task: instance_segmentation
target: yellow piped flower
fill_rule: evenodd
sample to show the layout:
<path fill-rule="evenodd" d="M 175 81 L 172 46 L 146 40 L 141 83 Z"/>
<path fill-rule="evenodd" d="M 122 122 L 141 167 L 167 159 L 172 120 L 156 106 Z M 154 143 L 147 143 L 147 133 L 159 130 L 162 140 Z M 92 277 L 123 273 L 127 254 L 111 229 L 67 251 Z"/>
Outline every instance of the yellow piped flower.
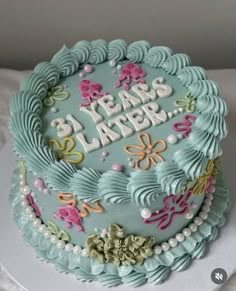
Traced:
<path fill-rule="evenodd" d="M 203 194 L 208 184 L 208 181 L 211 176 L 216 176 L 218 172 L 217 160 L 209 160 L 208 164 L 207 165 L 203 175 L 199 177 L 197 181 L 194 185 L 192 189 L 192 194 L 194 195 L 198 195 Z"/>
<path fill-rule="evenodd" d="M 82 153 L 77 151 L 72 151 L 74 148 L 76 144 L 74 138 L 72 137 L 65 137 L 62 142 L 61 145 L 58 140 L 54 139 L 50 139 L 49 143 L 49 147 L 54 151 L 55 151 L 58 161 L 59 160 L 63 159 L 66 163 L 67 162 L 74 164 L 78 164 L 82 161 L 84 157 Z"/>
<path fill-rule="evenodd" d="M 195 111 L 196 107 L 196 99 L 195 101 L 196 98 L 189 99 L 191 98 L 189 98 L 189 94 L 188 94 L 182 99 L 177 99 L 174 103 L 176 107 L 180 108 L 184 108 L 185 111 L 191 113 Z"/>
<path fill-rule="evenodd" d="M 129 155 L 134 156 L 138 156 L 138 158 L 135 162 L 134 165 L 136 169 L 148 170 L 151 166 L 152 165 L 156 165 L 158 160 L 162 161 L 164 160 L 160 153 L 166 150 L 167 146 L 166 142 L 162 139 L 158 139 L 153 143 L 151 143 L 151 139 L 149 134 L 147 133 L 139 133 L 138 137 L 140 144 L 141 145 L 136 145 L 130 144 L 125 146 L 124 149 Z"/>

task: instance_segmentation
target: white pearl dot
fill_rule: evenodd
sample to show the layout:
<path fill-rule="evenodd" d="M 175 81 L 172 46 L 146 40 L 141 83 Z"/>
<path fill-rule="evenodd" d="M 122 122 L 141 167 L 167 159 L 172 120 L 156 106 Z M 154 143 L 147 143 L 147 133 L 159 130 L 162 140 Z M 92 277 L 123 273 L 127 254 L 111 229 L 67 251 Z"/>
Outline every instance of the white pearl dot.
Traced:
<path fill-rule="evenodd" d="M 211 200 L 213 200 L 213 198 L 214 198 L 212 193 L 209 193 L 205 196 Z"/>
<path fill-rule="evenodd" d="M 182 234 L 183 232 L 184 236 L 189 237 L 191 234 L 191 230 L 189 228 L 185 228 L 184 230 L 183 228 Z"/>
<path fill-rule="evenodd" d="M 203 221 L 201 217 L 195 217 L 194 219 L 194 223 L 199 226 L 200 225 L 201 225 Z"/>
<path fill-rule="evenodd" d="M 52 107 L 51 110 L 52 113 L 55 113 L 59 110 L 55 107 Z"/>
<path fill-rule="evenodd" d="M 21 187 L 25 185 L 25 181 L 20 181 L 19 184 Z"/>
<path fill-rule="evenodd" d="M 174 109 L 173 112 L 174 115 L 177 115 L 179 113 L 178 109 Z"/>
<path fill-rule="evenodd" d="M 176 237 L 175 237 L 178 242 L 183 242 L 185 238 L 183 234 L 181 233 L 176 234 Z"/>
<path fill-rule="evenodd" d="M 180 107 L 179 109 L 178 107 L 178 110 L 181 114 L 184 110 L 184 108 Z"/>
<path fill-rule="evenodd" d="M 173 116 L 173 113 L 172 112 L 168 112 L 167 114 L 170 120 Z"/>
<path fill-rule="evenodd" d="M 129 167 L 133 167 L 132 168 L 134 167 L 134 163 L 131 161 L 128 163 Z"/>
<path fill-rule="evenodd" d="M 59 240 L 56 245 L 58 247 L 56 248 L 63 249 L 65 246 L 65 242 L 63 240 Z"/>
<path fill-rule="evenodd" d="M 155 246 L 153 250 L 155 255 L 158 255 L 162 253 L 162 249 L 161 246 L 157 246 L 159 245 Z"/>
<path fill-rule="evenodd" d="M 189 226 L 189 228 L 192 232 L 196 232 L 197 230 L 197 225 L 194 223 L 190 223 L 192 224 L 189 224 L 188 228 Z"/>
<path fill-rule="evenodd" d="M 216 179 L 214 178 L 212 182 L 212 184 L 216 184 Z"/>
<path fill-rule="evenodd" d="M 168 251 L 170 247 L 168 243 L 167 242 L 163 242 L 161 245 L 163 251 L 166 251 L 164 252 Z"/>
<path fill-rule="evenodd" d="M 177 136 L 173 134 L 171 134 L 167 137 L 167 141 L 171 144 L 175 144 L 177 141 Z"/>
<path fill-rule="evenodd" d="M 36 214 L 33 212 L 29 214 L 28 217 L 32 220 L 34 220 L 36 218 Z"/>
<path fill-rule="evenodd" d="M 54 244 L 56 244 L 58 241 L 58 237 L 57 239 L 56 235 L 52 235 L 50 239 L 50 241 Z"/>
<path fill-rule="evenodd" d="M 25 207 L 29 205 L 29 204 L 28 200 L 24 200 L 22 201 L 21 202 L 21 206 Z"/>
<path fill-rule="evenodd" d="M 87 250 L 85 247 L 81 252 L 81 256 L 85 257 L 89 257 L 87 256 L 89 255 Z"/>
<path fill-rule="evenodd" d="M 115 67 L 116 65 L 117 64 L 115 59 L 113 59 L 109 61 L 109 66 L 111 67 Z"/>
<path fill-rule="evenodd" d="M 117 64 L 117 68 L 119 71 L 122 67 L 123 66 L 119 64 L 118 66 Z"/>
<path fill-rule="evenodd" d="M 146 219 L 150 218 L 152 214 L 151 210 L 147 208 L 143 208 L 141 211 L 141 216 Z"/>
<path fill-rule="evenodd" d="M 39 218 L 35 218 L 33 221 L 33 226 L 37 227 L 41 225 L 42 222 L 41 221 Z"/>
<path fill-rule="evenodd" d="M 210 207 L 206 205 L 205 204 L 202 208 L 202 210 L 206 212 L 206 213 L 210 211 Z"/>
<path fill-rule="evenodd" d="M 204 220 L 206 220 L 208 216 L 208 215 L 205 211 L 201 211 L 199 214 L 200 217 Z"/>
<path fill-rule="evenodd" d="M 74 247 L 72 243 L 67 243 L 65 246 L 65 251 L 70 252 L 73 250 L 73 246 Z"/>
<path fill-rule="evenodd" d="M 81 254 L 82 248 L 78 245 L 77 245 L 73 247 L 73 253 L 77 255 Z"/>
<path fill-rule="evenodd" d="M 25 175 L 21 174 L 20 173 L 19 178 L 22 179 L 20 180 L 25 179 Z"/>
<path fill-rule="evenodd" d="M 171 238 L 171 240 L 170 238 L 168 242 L 171 247 L 176 247 L 178 242 L 177 241 L 175 238 Z"/>
<path fill-rule="evenodd" d="M 24 185 L 26 186 L 22 187 L 22 193 L 26 195 L 28 195 L 31 191 L 28 185 Z"/>
<path fill-rule="evenodd" d="M 47 231 L 44 231 L 44 236 L 46 239 L 50 239 L 52 236 L 51 232 L 49 230 L 45 230 Z"/>
<path fill-rule="evenodd" d="M 79 74 L 80 79 L 81 78 L 84 78 L 85 76 L 85 74 L 82 70 Z"/>
<path fill-rule="evenodd" d="M 47 230 L 46 225 L 43 224 L 39 226 L 39 232 L 43 233 Z"/>
<path fill-rule="evenodd" d="M 26 195 L 22 194 L 21 193 L 20 198 L 23 200 L 27 200 L 27 199 Z"/>
<path fill-rule="evenodd" d="M 189 219 L 193 218 L 193 213 L 190 211 L 186 213 L 185 216 L 188 220 Z"/>
<path fill-rule="evenodd" d="M 213 193 L 215 193 L 216 189 L 215 186 L 211 186 L 210 192 Z"/>
<path fill-rule="evenodd" d="M 34 210 L 32 206 L 28 206 L 25 208 L 25 212 L 28 214 L 32 213 L 33 211 L 34 213 Z"/>
<path fill-rule="evenodd" d="M 211 206 L 212 202 L 209 198 L 208 198 L 204 200 L 204 204 L 208 206 Z"/>
<path fill-rule="evenodd" d="M 182 139 L 183 137 L 184 136 L 180 133 L 177 134 L 178 139 Z"/>

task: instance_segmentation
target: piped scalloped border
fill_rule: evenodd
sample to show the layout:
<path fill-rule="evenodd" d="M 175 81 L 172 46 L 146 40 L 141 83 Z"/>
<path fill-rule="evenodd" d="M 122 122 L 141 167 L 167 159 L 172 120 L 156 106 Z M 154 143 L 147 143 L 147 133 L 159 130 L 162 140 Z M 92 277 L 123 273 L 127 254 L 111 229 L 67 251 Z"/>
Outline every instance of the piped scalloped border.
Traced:
<path fill-rule="evenodd" d="M 151 258 L 146 260 L 143 266 L 123 266 L 119 267 L 109 264 L 99 264 L 89 258 L 76 254 L 70 251 L 57 246 L 40 231 L 40 223 L 33 223 L 29 215 L 24 211 L 25 207 L 22 203 L 19 186 L 19 170 L 15 170 L 12 180 L 12 185 L 9 199 L 14 209 L 14 217 L 16 222 L 23 232 L 25 240 L 36 250 L 38 256 L 45 261 L 53 263 L 60 272 L 71 273 L 82 281 L 98 281 L 107 287 L 113 287 L 125 283 L 132 287 L 136 287 L 146 283 L 159 284 L 166 280 L 172 271 L 183 271 L 188 267 L 193 259 L 198 259 L 202 257 L 206 248 L 207 243 L 216 239 L 218 232 L 218 228 L 222 227 L 225 222 L 225 218 L 224 214 L 229 210 L 230 206 L 228 191 L 220 174 L 217 176 L 216 189 L 210 210 L 207 217 L 198 228 L 191 236 L 187 236 L 183 242 L 179 242 L 179 246 L 161 253 L 160 255 L 155 255 Z"/>
<path fill-rule="evenodd" d="M 196 128 L 193 128 L 190 134 L 190 142 L 181 150 L 175 152 L 172 161 L 159 163 L 156 167 L 155 176 L 157 187 L 160 183 L 163 192 L 168 192 L 170 188 L 174 194 L 180 194 L 183 185 L 190 179 L 194 179 L 201 175 L 209 159 L 218 156 L 220 152 L 219 142 L 227 133 L 227 128 L 223 117 L 227 114 L 227 108 L 218 112 L 208 110 L 209 106 L 203 104 L 212 105 L 225 104 L 222 98 L 218 97 L 219 89 L 215 82 L 207 80 L 204 69 L 190 66 L 190 58 L 184 54 L 173 54 L 170 48 L 158 46 L 153 48 L 148 41 L 138 41 L 129 45 L 123 40 L 115 40 L 109 43 L 99 39 L 91 42 L 85 41 L 79 41 L 71 50 L 64 46 L 52 59 L 49 63 L 45 62 L 37 65 L 34 71 L 21 83 L 20 92 L 12 98 L 10 109 L 11 117 L 9 127 L 15 138 L 15 148 L 18 154 L 25 160 L 30 170 L 43 177 L 54 190 L 77 192 L 78 183 L 76 183 L 77 175 L 85 170 L 78 170 L 70 164 L 57 162 L 51 150 L 45 145 L 45 139 L 41 134 L 41 126 L 39 118 L 40 101 L 47 95 L 47 90 L 58 83 L 60 77 L 66 77 L 71 75 L 84 63 L 98 64 L 110 59 L 123 60 L 127 59 L 134 62 L 145 62 L 156 68 L 161 68 L 170 74 L 176 75 L 180 82 L 187 88 L 191 98 L 201 99 L 200 106 L 196 106 L 201 116 L 196 119 Z M 97 188 L 93 185 L 91 202 L 103 198 L 98 185 L 104 174 L 97 176 Z M 135 171 L 127 181 L 127 195 L 135 198 L 135 193 L 128 193 L 129 183 L 134 183 Z M 109 197 L 109 201 L 124 201 L 128 199 L 119 199 L 119 195 L 124 196 L 123 189 L 121 193 L 114 193 L 114 200 Z M 22 101 L 26 95 L 28 99 L 17 108 L 17 99 L 20 94 Z M 208 142 L 207 147 L 199 148 L 199 144 L 204 142 L 207 134 Z M 166 176 L 171 175 L 172 179 L 162 179 L 160 173 L 165 170 Z M 22 145 L 21 132 L 26 135 L 26 142 Z M 40 136 L 41 144 L 35 136 L 35 131 Z M 148 204 L 149 198 L 143 199 L 144 204 Z M 30 96 L 34 96 L 35 102 L 31 102 Z M 204 100 L 205 95 L 210 98 Z M 171 181 L 172 186 L 168 185 Z"/>

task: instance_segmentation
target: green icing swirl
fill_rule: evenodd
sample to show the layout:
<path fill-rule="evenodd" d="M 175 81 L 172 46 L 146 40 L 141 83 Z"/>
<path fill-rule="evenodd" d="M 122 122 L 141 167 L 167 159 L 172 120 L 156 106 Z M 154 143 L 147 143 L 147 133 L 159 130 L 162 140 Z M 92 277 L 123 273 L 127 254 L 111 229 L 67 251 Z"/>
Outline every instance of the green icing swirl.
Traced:
<path fill-rule="evenodd" d="M 191 60 L 188 55 L 184 54 L 175 54 L 175 55 L 168 57 L 164 63 L 163 63 L 162 67 L 166 72 L 171 74 L 175 74 L 180 70 L 185 67 L 190 65 L 191 64 Z"/>
<path fill-rule="evenodd" d="M 218 96 L 219 94 L 219 87 L 216 82 L 215 82 L 211 80 L 199 80 L 201 81 L 197 81 L 188 86 L 189 91 L 192 97 L 193 96 L 195 99 L 196 97 L 198 98 L 205 95 L 214 95 Z"/>
<path fill-rule="evenodd" d="M 213 95 L 203 95 L 198 98 L 197 106 L 197 110 L 201 113 L 205 113 L 203 112 L 209 113 L 214 112 L 212 113 L 218 114 L 222 114 L 220 115 L 226 116 L 228 112 L 228 109 L 226 104 L 223 98 Z"/>
<path fill-rule="evenodd" d="M 221 150 L 219 142 L 219 139 L 207 131 L 205 131 L 200 128 L 194 127 L 191 132 L 191 134 L 188 139 L 187 141 L 189 145 L 193 148 L 198 151 L 201 151 L 204 155 L 209 157 L 209 159 L 214 159 L 220 155 L 218 154 L 222 151 Z"/>
<path fill-rule="evenodd" d="M 42 122 L 39 116 L 39 115 L 36 114 L 29 111 L 24 111 L 20 112 L 17 112 L 12 116 L 9 124 L 9 131 L 15 135 L 19 134 L 21 132 L 30 131 L 34 132 L 35 131 L 39 131 L 41 130 Z"/>
<path fill-rule="evenodd" d="M 38 132 L 32 132 L 29 134 L 25 132 L 19 132 L 16 134 L 16 138 L 13 145 L 14 150 L 18 153 L 19 152 L 21 152 L 21 156 L 25 158 L 32 149 L 35 148 L 42 147 L 46 145 L 45 140 L 42 135 Z"/>
<path fill-rule="evenodd" d="M 197 244 L 193 252 L 192 253 L 192 258 L 199 259 L 202 257 L 203 257 L 204 254 L 206 250 L 206 241 L 205 239 L 203 240 Z"/>
<path fill-rule="evenodd" d="M 155 269 L 147 273 L 148 283 L 155 284 L 159 284 L 166 280 L 169 276 L 171 272 L 170 268 L 167 266 L 160 266 Z"/>
<path fill-rule="evenodd" d="M 65 46 L 63 46 L 61 50 L 56 54 L 54 56 L 51 61 L 51 63 L 55 65 L 59 68 L 60 72 L 60 74 L 62 77 L 66 77 L 71 75 L 77 70 L 79 66 L 79 62 L 78 62 L 76 57 L 75 54 L 72 53 L 70 49 Z"/>
<path fill-rule="evenodd" d="M 182 169 L 187 177 L 192 179 L 192 180 L 200 176 L 205 168 L 208 160 L 201 151 L 197 151 L 189 147 L 181 150 L 176 151 L 173 156 L 173 159 L 176 163 L 180 169 Z"/>
<path fill-rule="evenodd" d="M 127 188 L 128 180 L 126 175 L 120 172 L 114 171 L 108 171 L 102 175 L 98 183 L 98 192 L 102 199 L 103 199 L 108 203 L 115 204 L 113 203 L 119 204 L 126 203 L 130 201 L 130 196 L 128 192 L 127 193 Z"/>
<path fill-rule="evenodd" d="M 226 123 L 224 117 L 220 114 L 204 112 L 202 112 L 200 116 L 196 119 L 195 124 L 195 126 L 199 129 L 204 130 L 208 132 L 221 140 L 222 139 L 226 136 L 228 131 Z"/>
<path fill-rule="evenodd" d="M 91 47 L 89 59 L 89 63 L 93 64 L 97 64 L 101 63 L 105 61 L 107 56 L 107 43 L 105 40 L 99 39 L 91 42 Z"/>
<path fill-rule="evenodd" d="M 10 105 L 10 110 L 12 115 L 20 111 L 29 111 L 34 113 L 38 115 L 41 113 L 42 109 L 42 103 L 38 96 L 28 91 L 21 91 L 11 98 Z"/>
<path fill-rule="evenodd" d="M 170 48 L 163 46 L 158 46 L 150 48 L 147 54 L 144 59 L 144 62 L 148 64 L 152 67 L 156 68 L 161 67 L 165 60 L 173 54 L 172 50 Z"/>
<path fill-rule="evenodd" d="M 144 237 L 132 235 L 124 236 L 122 228 L 115 224 L 111 224 L 108 228 L 107 236 L 103 238 L 96 234 L 91 235 L 87 238 L 85 243 L 89 256 L 96 259 L 99 263 L 112 263 L 116 265 L 133 265 L 135 264 L 142 265 L 145 259 L 152 255 L 152 248 L 154 244 L 154 238 L 150 237 Z"/>
<path fill-rule="evenodd" d="M 171 270 L 174 271 L 182 271 L 186 269 L 190 264 L 192 260 L 191 261 L 191 256 L 188 254 L 186 254 L 182 256 L 175 259 L 171 267 Z"/>
<path fill-rule="evenodd" d="M 129 45 L 127 51 L 127 56 L 126 54 L 127 59 L 131 62 L 135 62 L 138 63 L 143 62 L 144 59 L 150 47 L 151 47 L 149 42 L 145 41 L 136 41 Z"/>
<path fill-rule="evenodd" d="M 183 85 L 186 85 L 187 87 L 192 83 L 201 80 L 205 80 L 207 79 L 207 75 L 205 70 L 203 68 L 196 66 L 192 66 L 190 67 L 186 67 L 182 69 L 177 72 L 177 77 Z"/>
<path fill-rule="evenodd" d="M 32 171 L 36 173 L 40 176 L 46 174 L 47 174 L 48 170 L 47 170 L 49 166 L 53 164 L 55 161 L 55 157 L 53 153 L 48 147 L 49 146 L 42 146 L 44 147 L 34 148 L 29 152 L 27 156 L 27 161 L 26 163 L 27 165 L 31 170 Z"/>
<path fill-rule="evenodd" d="M 61 161 L 55 161 L 48 170 L 46 179 L 47 183 L 53 187 L 53 189 L 57 191 L 68 192 L 70 189 L 70 177 L 74 175 L 75 174 L 77 170 L 75 166 L 69 163 L 67 163 L 63 160 L 59 160 Z"/>
<path fill-rule="evenodd" d="M 108 45 L 108 60 L 113 60 L 113 59 L 117 61 L 123 60 L 125 58 L 128 44 L 127 43 L 125 40 L 121 39 L 111 41 Z"/>
<path fill-rule="evenodd" d="M 48 84 L 48 88 L 52 88 L 52 87 L 56 86 L 59 81 L 60 77 L 60 72 L 57 66 L 49 62 L 41 62 L 43 63 L 39 63 L 34 69 L 34 72 L 40 75 L 43 75 L 45 79 L 46 79 Z"/>
<path fill-rule="evenodd" d="M 161 190 L 160 184 L 157 183 L 157 178 L 155 174 L 151 172 L 140 172 L 136 171 L 138 172 L 133 172 L 131 173 L 131 177 L 129 179 L 129 183 L 127 187 L 128 192 L 132 193 L 131 194 L 131 200 L 137 204 L 137 206 L 141 206 L 139 205 L 146 206 L 151 205 L 151 204 L 162 192 L 162 188 Z"/>
<path fill-rule="evenodd" d="M 20 87 L 20 91 L 28 91 L 32 94 L 34 94 L 41 98 L 43 98 L 46 96 L 48 88 L 47 80 L 39 74 L 32 72 L 34 73 L 29 74 L 21 83 Z"/>
<path fill-rule="evenodd" d="M 81 62 L 82 64 L 87 62 L 89 58 L 91 46 L 90 42 L 85 40 L 82 40 L 75 44 L 71 49 L 72 52 L 75 53 L 76 56 L 80 64 Z"/>
<path fill-rule="evenodd" d="M 160 183 L 161 187 L 161 189 L 169 195 L 174 193 L 176 194 L 180 194 L 184 192 L 186 188 L 187 183 L 187 179 L 185 174 L 183 170 L 179 168 L 176 164 L 171 161 L 165 161 L 161 163 L 160 163 L 155 167 L 155 171 L 156 175 L 158 178 L 158 183 Z"/>
<path fill-rule="evenodd" d="M 70 181 L 70 186 L 71 191 L 77 198 L 86 202 L 93 202 L 101 199 L 97 194 L 97 186 L 98 182 L 101 177 L 101 174 L 97 171 L 93 169 L 89 168 L 83 168 L 82 170 L 78 170 L 73 176 L 73 177 Z"/>

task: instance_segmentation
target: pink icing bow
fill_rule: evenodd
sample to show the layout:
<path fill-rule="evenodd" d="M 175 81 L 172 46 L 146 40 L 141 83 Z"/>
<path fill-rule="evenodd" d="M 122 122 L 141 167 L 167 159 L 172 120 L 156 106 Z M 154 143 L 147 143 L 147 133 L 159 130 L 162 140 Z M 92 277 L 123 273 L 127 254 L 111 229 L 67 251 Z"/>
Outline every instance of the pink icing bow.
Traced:
<path fill-rule="evenodd" d="M 53 217 L 60 220 L 64 220 L 66 223 L 67 228 L 71 228 L 72 225 L 75 225 L 78 231 L 81 232 L 84 230 L 83 226 L 81 225 L 82 219 L 79 214 L 79 211 L 75 206 L 69 205 L 65 206 L 62 206 L 58 207 L 58 214 L 56 213 L 53 214 Z"/>
<path fill-rule="evenodd" d="M 152 224 L 158 222 L 157 228 L 160 230 L 163 230 L 169 227 L 172 223 L 176 215 L 182 215 L 188 212 L 189 211 L 189 207 L 187 202 L 192 193 L 192 191 L 191 190 L 183 194 L 180 197 L 176 197 L 178 196 L 172 194 L 172 195 L 165 197 L 163 202 L 165 206 L 165 207 L 158 212 L 156 212 L 152 213 L 151 217 L 146 219 L 142 219 L 145 224 Z"/>
<path fill-rule="evenodd" d="M 29 203 L 33 208 L 37 217 L 40 217 L 41 215 L 40 211 L 37 205 L 35 204 L 32 194 L 30 194 L 32 193 L 28 194 L 27 198 L 28 198 Z"/>
<path fill-rule="evenodd" d="M 96 100 L 103 96 L 109 94 L 106 92 L 101 92 L 102 87 L 101 84 L 93 82 L 92 82 L 89 80 L 83 80 L 79 82 L 79 90 L 81 94 L 82 99 L 87 100 L 80 105 L 82 106 L 86 106 L 90 105 L 93 101 L 94 100 Z"/>
<path fill-rule="evenodd" d="M 192 115 L 185 115 L 184 117 L 184 121 L 182 122 L 178 122 L 173 124 L 173 129 L 178 132 L 183 131 L 184 131 L 183 137 L 184 136 L 186 138 L 188 137 L 191 130 L 190 125 L 191 127 L 192 123 L 196 120 L 196 117 Z"/>
<path fill-rule="evenodd" d="M 145 83 L 145 81 L 146 80 L 142 79 L 146 74 L 146 72 L 137 64 L 129 63 L 125 65 L 121 70 L 118 77 L 118 81 L 114 84 L 114 88 L 118 88 L 119 87 L 123 84 L 123 86 L 125 90 L 129 90 L 131 82 L 133 81 L 135 83 Z"/>

